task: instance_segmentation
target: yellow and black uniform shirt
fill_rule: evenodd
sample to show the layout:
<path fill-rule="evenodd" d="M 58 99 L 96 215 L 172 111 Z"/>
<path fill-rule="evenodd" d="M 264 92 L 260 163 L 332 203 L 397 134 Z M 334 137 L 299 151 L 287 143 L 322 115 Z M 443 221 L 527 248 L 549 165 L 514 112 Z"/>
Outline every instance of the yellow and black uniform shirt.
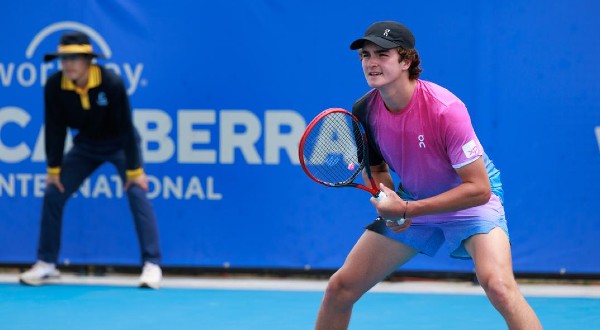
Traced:
<path fill-rule="evenodd" d="M 59 173 L 63 157 L 66 133 L 68 128 L 73 128 L 79 130 L 74 139 L 74 145 L 87 144 L 108 152 L 113 152 L 121 148 L 125 149 L 127 171 L 128 177 L 141 172 L 141 162 L 139 148 L 136 142 L 136 132 L 133 125 L 129 101 L 123 80 L 113 72 L 94 64 L 90 68 L 88 84 L 85 88 L 78 88 L 60 72 L 53 74 L 47 81 L 45 88 L 45 135 L 47 160 L 49 172 Z"/>

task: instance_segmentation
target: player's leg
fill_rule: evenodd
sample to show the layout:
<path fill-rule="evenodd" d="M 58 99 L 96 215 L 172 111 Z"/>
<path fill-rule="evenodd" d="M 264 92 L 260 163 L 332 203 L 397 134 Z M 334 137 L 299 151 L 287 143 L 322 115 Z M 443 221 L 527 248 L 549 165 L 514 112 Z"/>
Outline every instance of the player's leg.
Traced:
<path fill-rule="evenodd" d="M 501 228 L 496 227 L 487 234 L 476 234 L 465 241 L 465 248 L 472 257 L 475 264 L 477 277 L 493 306 L 501 313 L 510 329 L 542 329 L 541 325 L 535 313 L 521 294 L 513 274 L 510 244 L 506 234 Z"/>
<path fill-rule="evenodd" d="M 412 248 L 395 240 L 369 230 L 367 230 L 360 238 L 349 254 L 342 267 L 330 278 L 319 312 L 316 324 L 316 329 L 347 329 L 349 322 L 353 305 L 363 294 L 394 271 L 402 264 L 411 259 L 418 252 Z"/>

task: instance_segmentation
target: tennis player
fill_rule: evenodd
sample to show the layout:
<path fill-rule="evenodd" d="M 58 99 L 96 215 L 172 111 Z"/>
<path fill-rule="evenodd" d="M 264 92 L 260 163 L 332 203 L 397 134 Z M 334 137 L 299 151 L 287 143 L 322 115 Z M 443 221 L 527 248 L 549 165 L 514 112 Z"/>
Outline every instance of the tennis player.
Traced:
<path fill-rule="evenodd" d="M 100 55 L 94 53 L 88 36 L 80 32 L 67 32 L 62 35 L 57 53 L 45 54 L 44 62 L 59 58 L 63 69 L 49 77 L 45 87 L 45 147 L 48 165 L 47 182 L 43 203 L 37 261 L 32 268 L 20 276 L 20 283 L 31 285 L 39 285 L 55 279 L 60 273 L 56 268 L 61 240 L 63 210 L 67 201 L 83 182 L 88 177 L 104 162 L 110 162 L 115 166 L 123 182 L 135 223 L 144 265 L 139 284 L 143 287 L 158 288 L 162 277 L 162 271 L 160 267 L 161 255 L 156 217 L 151 204 L 147 197 L 148 181 L 143 169 L 138 135 L 132 123 L 130 104 L 122 78 L 92 61 Z M 64 156 L 65 139 L 68 127 L 78 129 L 73 148 Z"/>
<path fill-rule="evenodd" d="M 430 82 L 418 79 L 421 72 L 419 57 L 412 32 L 404 25 L 391 21 L 373 23 L 362 37 L 351 43 L 350 48 L 359 52 L 365 79 L 372 89 L 354 103 L 353 112 L 362 122 L 367 132 L 370 143 L 370 167 L 375 180 L 389 197 L 382 201 L 371 200 L 379 215 L 385 219 L 408 219 L 402 226 L 394 222 L 376 221 L 369 225 L 347 257 L 345 264 L 330 278 L 318 315 L 316 329 L 344 329 L 348 327 L 354 303 L 366 292 L 419 253 L 433 256 L 443 244 L 450 246 L 450 257 L 473 260 L 477 277 L 492 304 L 502 315 L 510 329 L 542 329 L 539 320 L 520 292 L 513 274 L 509 237 L 503 203 L 503 195 L 499 172 L 486 154 L 473 129 L 468 112 L 462 101 L 446 89 Z M 401 181 L 395 193 L 390 169 L 397 173 Z M 402 323 L 402 309 L 397 305 L 398 319 L 394 321 Z"/>

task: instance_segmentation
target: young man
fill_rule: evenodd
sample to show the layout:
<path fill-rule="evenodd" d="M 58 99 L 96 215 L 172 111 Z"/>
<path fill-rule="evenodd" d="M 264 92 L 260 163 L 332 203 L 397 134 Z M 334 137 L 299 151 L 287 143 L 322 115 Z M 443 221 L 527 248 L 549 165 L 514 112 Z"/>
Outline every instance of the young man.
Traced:
<path fill-rule="evenodd" d="M 444 242 L 451 247 L 451 256 L 455 258 L 473 258 L 478 279 L 494 307 L 501 313 L 510 329 L 540 329 L 541 325 L 536 315 L 519 291 L 513 274 L 508 232 L 502 201 L 502 190 L 499 173 L 486 155 L 474 131 L 465 105 L 449 91 L 430 82 L 419 80 L 420 62 L 412 32 L 402 24 L 391 21 L 382 21 L 370 26 L 363 37 L 353 42 L 349 48 L 359 51 L 365 79 L 372 89 L 354 104 L 353 112 L 362 121 L 370 140 L 370 164 L 374 179 L 389 197 L 381 202 L 371 200 L 379 215 L 385 219 L 407 218 L 403 226 L 392 222 L 376 221 L 370 225 L 349 254 L 344 264 L 330 279 L 317 319 L 316 329 L 347 329 L 353 305 L 364 293 L 419 253 L 433 256 Z M 397 173 L 401 181 L 396 194 L 389 169 Z"/>
<path fill-rule="evenodd" d="M 47 184 L 43 204 L 37 261 L 33 267 L 20 276 L 20 282 L 29 285 L 40 285 L 59 276 L 56 266 L 60 247 L 63 211 L 66 202 L 88 176 L 92 174 L 101 164 L 107 161 L 115 165 L 124 185 L 134 219 L 144 265 L 140 281 L 142 287 L 158 288 L 162 277 L 160 265 L 161 255 L 157 225 L 154 211 L 146 195 L 148 188 L 147 178 L 142 168 L 142 161 L 137 132 L 133 126 L 130 106 L 123 80 L 114 73 L 92 62 L 98 55 L 94 53 L 88 36 L 79 32 L 69 32 L 62 35 L 57 53 L 47 54 L 43 61 L 49 61 L 59 57 L 63 70 L 52 75 L 45 85 L 45 142 L 48 167 Z M 65 139 L 68 127 L 80 130 L 74 139 L 74 147 L 64 156 Z"/>

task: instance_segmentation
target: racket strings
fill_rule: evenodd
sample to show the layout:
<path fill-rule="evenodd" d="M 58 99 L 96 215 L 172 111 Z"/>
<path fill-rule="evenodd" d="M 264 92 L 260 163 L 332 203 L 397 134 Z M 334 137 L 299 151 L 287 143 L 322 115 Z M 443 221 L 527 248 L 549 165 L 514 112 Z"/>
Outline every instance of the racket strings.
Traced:
<path fill-rule="evenodd" d="M 304 146 L 303 155 L 306 168 L 312 175 L 320 181 L 333 186 L 346 184 L 352 182 L 364 168 L 365 143 L 361 129 L 359 124 L 354 121 L 350 115 L 338 112 L 331 113 L 321 119 L 312 129 L 306 138 Z"/>

